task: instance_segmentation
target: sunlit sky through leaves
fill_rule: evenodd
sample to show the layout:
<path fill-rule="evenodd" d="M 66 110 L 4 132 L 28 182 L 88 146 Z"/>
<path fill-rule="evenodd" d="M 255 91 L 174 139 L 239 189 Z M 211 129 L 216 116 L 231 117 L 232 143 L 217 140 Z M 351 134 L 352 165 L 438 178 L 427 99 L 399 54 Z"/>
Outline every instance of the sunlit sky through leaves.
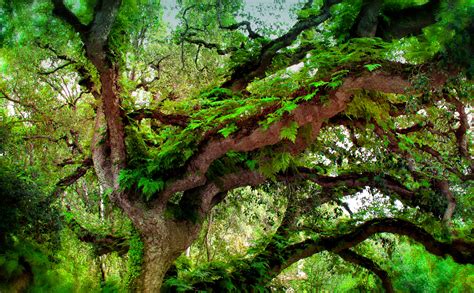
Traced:
<path fill-rule="evenodd" d="M 296 21 L 296 17 L 294 10 L 296 7 L 301 5 L 302 1 L 294 0 L 259 0 L 255 1 L 249 0 L 244 0 L 244 7 L 242 12 L 237 16 L 237 20 L 249 20 L 259 29 L 263 28 L 257 24 L 261 22 L 265 27 L 270 28 L 268 27 L 276 28 L 275 25 L 281 29 L 287 29 Z M 162 0 L 161 4 L 164 10 L 164 14 L 163 17 L 165 22 L 173 28 L 179 24 L 180 20 L 178 15 L 180 7 L 175 0 Z"/>

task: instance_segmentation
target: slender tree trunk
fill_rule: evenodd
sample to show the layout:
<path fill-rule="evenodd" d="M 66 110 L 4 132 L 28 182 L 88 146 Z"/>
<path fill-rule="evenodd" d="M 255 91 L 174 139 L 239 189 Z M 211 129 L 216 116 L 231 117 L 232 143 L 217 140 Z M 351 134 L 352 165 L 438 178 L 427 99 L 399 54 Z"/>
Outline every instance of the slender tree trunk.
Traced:
<path fill-rule="evenodd" d="M 209 214 L 207 229 L 205 236 L 205 245 L 206 249 L 207 261 L 210 262 L 211 260 L 212 259 L 210 245 L 211 247 L 210 239 L 210 235 L 213 219 L 212 210 Z"/>

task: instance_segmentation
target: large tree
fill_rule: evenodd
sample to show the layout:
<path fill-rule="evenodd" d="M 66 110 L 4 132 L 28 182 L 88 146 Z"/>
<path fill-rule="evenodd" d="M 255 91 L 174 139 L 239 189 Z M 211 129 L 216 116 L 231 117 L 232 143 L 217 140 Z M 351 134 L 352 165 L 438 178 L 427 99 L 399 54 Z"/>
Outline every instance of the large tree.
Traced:
<path fill-rule="evenodd" d="M 2 30 L 2 97 L 14 103 L 28 126 L 35 125 L 36 134 L 24 138 L 66 144 L 67 148 L 57 152 L 56 165 L 77 168 L 70 175 L 58 181 L 54 194 L 58 195 L 92 167 L 105 193 L 130 219 L 140 233 L 144 246 L 141 275 L 136 285 L 140 291 L 157 292 L 162 285 L 165 274 L 176 259 L 198 237 L 203 220 L 226 196 L 227 192 L 242 186 L 256 186 L 269 181 L 287 183 L 312 182 L 320 188 L 309 197 L 288 208 L 280 227 L 262 252 L 248 262 L 265 263 L 265 270 L 256 274 L 254 265 L 245 266 L 232 278 L 246 288 L 267 283 L 282 270 L 298 260 L 323 250 L 335 252 L 349 261 L 365 265 L 382 278 L 388 291 L 391 285 L 377 265 L 349 249 L 376 233 L 389 232 L 408 236 L 426 246 L 428 251 L 441 256 L 450 255 L 459 263 L 473 263 L 473 243 L 456 237 L 455 215 L 464 224 L 472 221 L 468 194 L 473 168 L 469 109 L 472 105 L 474 9 L 472 1 L 386 1 L 376 0 L 348 1 L 338 0 L 308 1 L 299 5 L 296 19 L 288 26 L 270 29 L 247 20 L 235 16 L 245 3 L 234 1 L 181 1 L 180 23 L 170 37 L 162 23 L 160 5 L 152 1 L 123 1 L 117 0 L 75 1 L 53 1 L 2 3 L 2 20 L 7 19 Z M 309 237 L 302 242 L 281 244 L 279 240 L 288 238 L 298 219 L 325 202 L 336 201 L 369 187 L 419 210 L 445 225 L 445 239 L 437 239 L 417 223 L 396 219 L 376 219 L 328 237 Z"/>

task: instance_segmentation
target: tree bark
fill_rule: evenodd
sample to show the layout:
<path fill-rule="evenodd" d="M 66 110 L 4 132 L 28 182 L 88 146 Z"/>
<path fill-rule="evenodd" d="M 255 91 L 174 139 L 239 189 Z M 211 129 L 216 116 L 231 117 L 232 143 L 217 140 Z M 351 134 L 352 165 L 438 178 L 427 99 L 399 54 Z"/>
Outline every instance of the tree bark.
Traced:
<path fill-rule="evenodd" d="M 188 221 L 178 221 L 170 219 L 166 219 L 163 215 L 155 216 L 141 223 L 135 223 L 140 231 L 144 244 L 143 261 L 141 275 L 137 282 L 137 292 L 160 292 L 161 287 L 166 273 L 174 262 L 191 244 L 198 236 L 202 225 Z"/>

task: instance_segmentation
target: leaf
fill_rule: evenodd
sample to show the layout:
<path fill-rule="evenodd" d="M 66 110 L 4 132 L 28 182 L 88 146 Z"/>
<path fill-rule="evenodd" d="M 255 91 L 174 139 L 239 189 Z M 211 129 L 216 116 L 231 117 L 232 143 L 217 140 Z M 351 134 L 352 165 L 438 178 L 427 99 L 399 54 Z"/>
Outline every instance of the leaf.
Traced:
<path fill-rule="evenodd" d="M 274 159 L 272 163 L 273 171 L 276 173 L 281 171 L 285 171 L 289 167 L 292 160 L 292 157 L 290 153 L 286 152 L 281 152 L 283 153 L 278 154 L 276 158 Z"/>
<path fill-rule="evenodd" d="M 290 123 L 290 125 L 281 129 L 280 136 L 281 139 L 287 139 L 293 142 L 294 143 L 296 139 L 298 127 L 298 124 L 294 121 Z"/>
<path fill-rule="evenodd" d="M 188 129 L 193 130 L 198 128 L 202 126 L 200 125 L 204 124 L 200 121 L 193 120 L 187 127 Z"/>
<path fill-rule="evenodd" d="M 381 64 L 367 64 L 363 66 L 371 72 L 378 68 L 382 66 Z"/>
<path fill-rule="evenodd" d="M 323 86 L 329 83 L 325 81 L 320 80 L 322 81 L 318 81 L 311 83 L 310 84 L 310 85 L 316 88 L 321 87 L 319 86 Z"/>
<path fill-rule="evenodd" d="M 121 170 L 119 174 L 119 183 L 121 187 L 127 189 L 132 187 L 133 185 L 137 180 L 137 178 L 141 175 L 139 170 Z"/>
<path fill-rule="evenodd" d="M 144 195 L 147 200 L 148 200 L 157 192 L 161 191 L 164 187 L 164 181 L 161 179 L 155 180 L 144 177 L 141 177 L 138 183 L 138 187 L 141 188 Z"/>
<path fill-rule="evenodd" d="M 302 97 L 303 100 L 308 101 L 310 100 L 316 95 L 317 91 L 317 90 L 312 93 L 306 95 Z"/>
<path fill-rule="evenodd" d="M 342 86 L 342 80 L 337 80 L 339 79 L 335 80 L 334 80 L 328 83 L 328 86 L 334 89 L 340 86 L 341 84 Z"/>
<path fill-rule="evenodd" d="M 283 114 L 283 113 L 287 112 L 289 113 L 295 109 L 296 109 L 298 105 L 292 101 L 285 101 L 282 106 L 279 110 L 278 112 Z"/>
<path fill-rule="evenodd" d="M 332 80 L 337 79 L 339 79 L 343 77 L 349 73 L 349 70 L 345 70 L 347 69 L 343 70 L 340 70 L 335 72 L 331 74 L 332 78 L 331 78 Z"/>
<path fill-rule="evenodd" d="M 257 161 L 255 160 L 248 160 L 244 162 L 246 163 L 246 164 L 249 169 L 253 171 L 254 170 L 256 169 Z"/>
<path fill-rule="evenodd" d="M 224 138 L 227 138 L 229 135 L 239 129 L 238 128 L 234 123 L 232 123 L 218 131 L 218 133 L 222 134 Z"/>

